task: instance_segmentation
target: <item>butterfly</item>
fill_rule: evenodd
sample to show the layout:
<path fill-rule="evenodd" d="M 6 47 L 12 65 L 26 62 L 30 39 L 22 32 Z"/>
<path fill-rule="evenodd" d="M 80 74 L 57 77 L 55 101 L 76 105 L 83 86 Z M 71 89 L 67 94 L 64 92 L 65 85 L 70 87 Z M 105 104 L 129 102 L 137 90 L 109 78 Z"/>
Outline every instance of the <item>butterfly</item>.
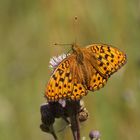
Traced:
<path fill-rule="evenodd" d="M 52 60 L 54 64 L 54 70 L 46 87 L 45 94 L 45 96 L 49 102 L 58 101 L 61 99 L 75 100 L 73 101 L 80 100 L 83 96 L 87 95 L 88 91 L 94 91 L 98 90 L 103 87 L 106 83 L 110 76 L 123 66 L 126 62 L 126 54 L 118 49 L 110 45 L 102 44 L 95 44 L 89 45 L 84 48 L 82 48 L 76 44 L 72 44 L 72 53 L 68 55 L 59 56 L 58 58 L 53 58 Z"/>

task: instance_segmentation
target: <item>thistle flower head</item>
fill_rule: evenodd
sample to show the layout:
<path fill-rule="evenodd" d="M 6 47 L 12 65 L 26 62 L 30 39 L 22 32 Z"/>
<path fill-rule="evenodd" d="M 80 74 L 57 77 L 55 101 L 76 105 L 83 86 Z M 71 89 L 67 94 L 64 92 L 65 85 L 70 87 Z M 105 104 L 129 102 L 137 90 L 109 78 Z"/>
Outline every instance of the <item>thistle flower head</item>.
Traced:
<path fill-rule="evenodd" d="M 50 63 L 49 67 L 53 70 L 55 70 L 57 67 L 62 61 L 63 60 L 70 54 L 60 54 L 62 55 L 52 57 L 50 60 L 49 65 Z"/>

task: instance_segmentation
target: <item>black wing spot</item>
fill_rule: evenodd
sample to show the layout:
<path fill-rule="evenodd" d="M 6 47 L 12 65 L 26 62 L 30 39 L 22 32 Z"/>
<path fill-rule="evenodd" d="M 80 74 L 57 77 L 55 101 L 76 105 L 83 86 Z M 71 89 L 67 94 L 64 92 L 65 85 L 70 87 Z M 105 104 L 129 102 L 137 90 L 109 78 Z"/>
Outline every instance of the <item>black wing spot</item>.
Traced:
<path fill-rule="evenodd" d="M 104 67 L 104 70 L 107 70 L 107 67 Z"/>
<path fill-rule="evenodd" d="M 98 51 L 99 51 L 99 47 L 97 46 L 95 46 L 97 50 Z"/>
<path fill-rule="evenodd" d="M 71 83 L 72 81 L 72 79 L 69 79 L 68 82 Z"/>
<path fill-rule="evenodd" d="M 100 55 L 99 54 L 98 60 L 102 60 L 102 56 Z"/>
<path fill-rule="evenodd" d="M 103 46 L 101 44 L 101 48 L 103 51 Z"/>
<path fill-rule="evenodd" d="M 55 86 L 58 87 L 58 83 L 55 83 Z"/>
<path fill-rule="evenodd" d="M 54 80 L 57 80 L 57 77 L 54 75 L 52 76 Z"/>
<path fill-rule="evenodd" d="M 64 73 L 64 71 L 60 69 L 58 69 L 60 76 Z"/>
<path fill-rule="evenodd" d="M 103 66 L 103 62 L 102 61 L 99 65 L 99 66 Z"/>
<path fill-rule="evenodd" d="M 65 69 L 64 67 L 64 63 L 62 63 L 62 68 Z"/>
<path fill-rule="evenodd" d="M 109 45 L 107 48 L 108 48 L 108 52 L 111 52 Z"/>
<path fill-rule="evenodd" d="M 66 73 L 65 76 L 68 77 L 69 77 L 70 73 Z"/>
<path fill-rule="evenodd" d="M 112 58 L 111 60 L 112 64 L 114 61 Z"/>
<path fill-rule="evenodd" d="M 111 54 L 111 58 L 114 58 L 114 56 L 115 55 Z"/>
<path fill-rule="evenodd" d="M 107 54 L 105 54 L 105 59 L 107 59 L 109 55 Z"/>
<path fill-rule="evenodd" d="M 113 68 L 111 68 L 111 71 L 113 71 Z"/>
<path fill-rule="evenodd" d="M 110 72 L 108 71 L 106 71 L 107 76 Z"/>
<path fill-rule="evenodd" d="M 64 78 L 60 78 L 60 80 L 58 81 L 64 82 Z"/>
<path fill-rule="evenodd" d="M 77 92 L 77 89 L 73 90 L 76 92 Z"/>

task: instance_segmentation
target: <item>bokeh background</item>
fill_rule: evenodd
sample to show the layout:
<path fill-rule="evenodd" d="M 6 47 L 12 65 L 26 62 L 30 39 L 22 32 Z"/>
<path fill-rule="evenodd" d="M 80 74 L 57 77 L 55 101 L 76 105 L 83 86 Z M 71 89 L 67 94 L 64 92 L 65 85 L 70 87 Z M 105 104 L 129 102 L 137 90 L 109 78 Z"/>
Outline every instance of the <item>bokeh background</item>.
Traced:
<path fill-rule="evenodd" d="M 140 56 L 140 0 L 119 0 L 115 1 L 109 0 L 67 0 L 63 1 L 57 0 L 0 0 L 0 140 L 51 140 L 53 139 L 51 135 L 41 132 L 39 126 L 41 122 L 39 109 L 41 104 L 47 101 L 43 97 L 45 86 L 50 76 L 50 71 L 48 68 L 50 57 L 64 53 L 71 49 L 70 46 L 53 46 L 53 42 L 62 43 L 73 43 L 77 36 L 77 43 L 83 46 L 94 43 L 102 43 L 111 44 L 123 50 L 127 53 L 128 61 L 125 66 L 110 78 L 106 86 L 102 89 L 96 92 L 90 93 L 84 98 L 86 107 L 90 114 L 89 119 L 81 125 L 81 136 L 84 137 L 84 140 L 88 140 L 88 134 L 90 130 L 95 129 L 99 130 L 102 136 L 102 140 L 140 140 Z M 68 128 L 57 134 L 61 140 L 72 140 L 71 130 Z M 62 128 L 64 123 L 58 119 L 55 125 L 56 131 Z M 78 22 L 76 26 L 74 24 L 74 17 L 78 16 Z"/>

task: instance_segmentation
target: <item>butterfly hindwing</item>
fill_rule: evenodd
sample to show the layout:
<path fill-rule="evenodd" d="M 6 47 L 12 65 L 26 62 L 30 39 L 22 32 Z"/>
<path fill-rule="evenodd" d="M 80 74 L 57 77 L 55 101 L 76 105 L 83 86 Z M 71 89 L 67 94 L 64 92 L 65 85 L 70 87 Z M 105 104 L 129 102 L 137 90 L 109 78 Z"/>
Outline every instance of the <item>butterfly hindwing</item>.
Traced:
<path fill-rule="evenodd" d="M 106 84 L 107 80 L 107 78 L 103 78 L 105 77 L 101 76 L 100 73 L 95 69 L 94 68 L 95 72 L 92 76 L 88 87 L 88 90 L 93 91 L 95 91 L 101 88 Z"/>

